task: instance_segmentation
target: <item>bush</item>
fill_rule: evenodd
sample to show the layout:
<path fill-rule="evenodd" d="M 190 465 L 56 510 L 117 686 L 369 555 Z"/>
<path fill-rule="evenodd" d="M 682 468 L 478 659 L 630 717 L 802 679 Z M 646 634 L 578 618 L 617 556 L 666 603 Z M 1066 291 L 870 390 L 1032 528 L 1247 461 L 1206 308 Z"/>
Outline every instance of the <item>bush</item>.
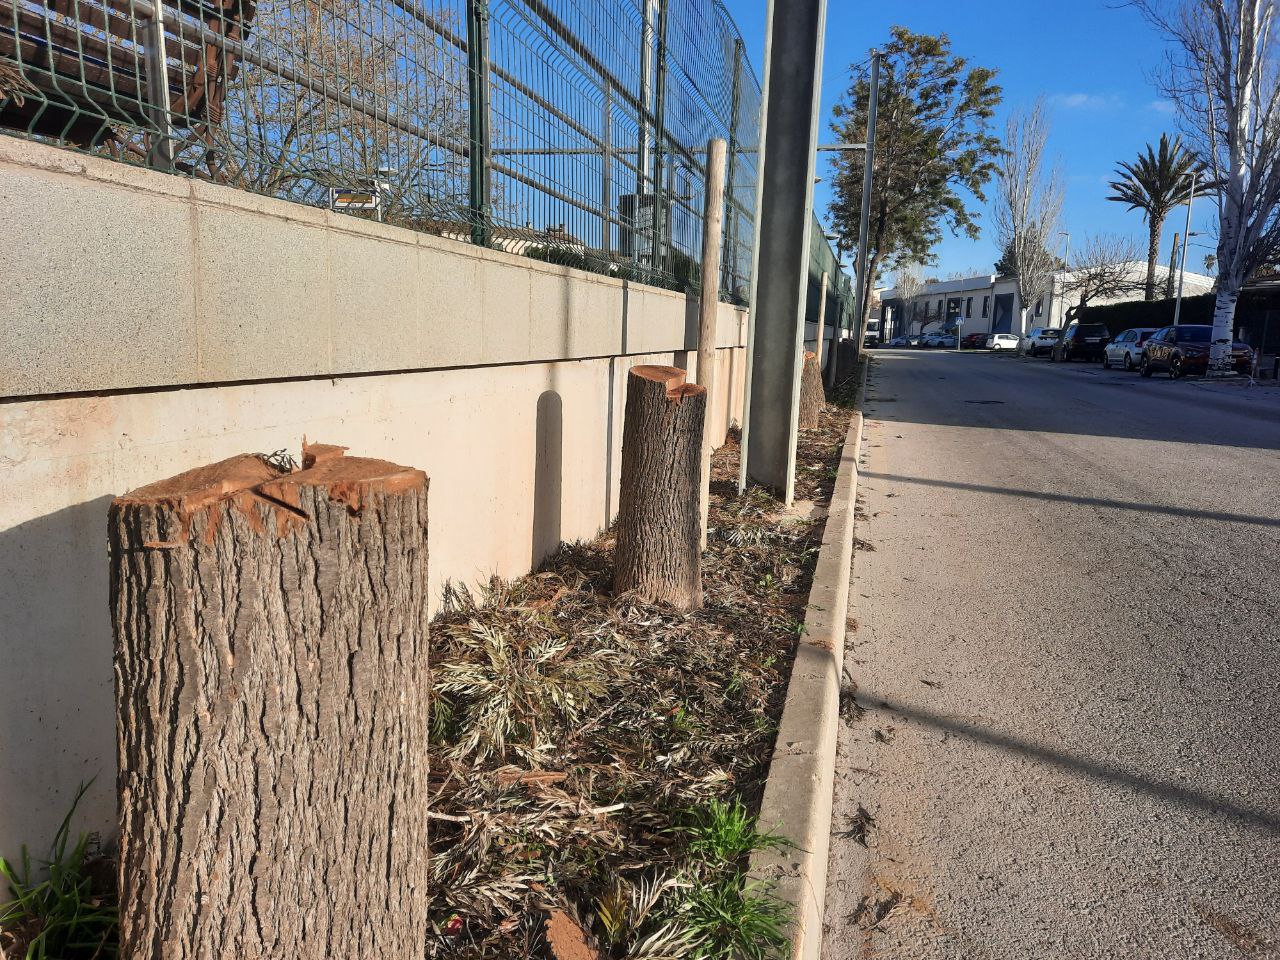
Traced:
<path fill-rule="evenodd" d="M 1161 328 L 1173 324 L 1176 302 L 1176 298 L 1152 301 L 1132 301 L 1102 306 L 1088 306 L 1077 318 L 1080 323 L 1103 323 L 1113 337 L 1126 330 L 1137 327 Z M 1215 298 L 1213 293 L 1183 298 L 1180 323 L 1193 324 L 1212 324 Z"/>

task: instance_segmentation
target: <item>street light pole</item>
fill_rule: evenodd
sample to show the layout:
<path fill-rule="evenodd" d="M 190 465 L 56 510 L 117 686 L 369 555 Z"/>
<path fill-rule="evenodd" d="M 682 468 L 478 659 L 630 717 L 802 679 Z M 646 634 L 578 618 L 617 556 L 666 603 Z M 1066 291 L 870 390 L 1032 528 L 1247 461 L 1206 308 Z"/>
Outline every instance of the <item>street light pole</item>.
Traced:
<path fill-rule="evenodd" d="M 1178 326 L 1180 322 L 1180 315 L 1183 296 L 1187 250 L 1190 244 L 1192 207 L 1198 182 L 1198 171 L 1192 171 L 1189 175 L 1191 179 L 1191 185 L 1187 205 L 1186 227 L 1179 272 L 1179 278 L 1173 325 Z"/>

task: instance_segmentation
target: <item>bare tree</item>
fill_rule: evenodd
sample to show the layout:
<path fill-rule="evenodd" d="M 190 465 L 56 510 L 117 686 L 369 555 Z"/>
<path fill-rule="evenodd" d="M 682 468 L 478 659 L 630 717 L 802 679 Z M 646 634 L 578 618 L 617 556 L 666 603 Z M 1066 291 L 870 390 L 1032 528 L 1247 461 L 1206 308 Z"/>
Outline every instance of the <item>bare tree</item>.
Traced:
<path fill-rule="evenodd" d="M 896 271 L 895 281 L 896 289 L 903 313 L 908 323 L 906 333 L 910 333 L 910 324 L 914 322 L 915 318 L 916 301 L 923 291 L 924 285 L 920 264 L 912 262 L 901 267 Z"/>
<path fill-rule="evenodd" d="M 1274 0 L 1133 0 L 1134 4 L 1173 44 L 1161 83 L 1164 93 L 1176 106 L 1183 125 L 1213 183 L 1218 208 L 1217 285 L 1209 373 L 1230 371 L 1232 334 L 1237 303 L 1244 284 L 1256 270 L 1280 254 L 1280 77 L 1275 38 L 1276 14 Z"/>
<path fill-rule="evenodd" d="M 1057 232 L 1062 207 L 1062 187 L 1057 171 L 1046 167 L 1045 153 L 1050 126 L 1042 100 L 1029 109 L 1016 111 L 1008 120 L 1003 154 L 997 171 L 994 219 L 999 244 L 1010 257 L 1022 314 L 1021 328 L 1026 331 L 1029 314 L 1038 298 L 1050 291 L 1058 259 L 1049 251 L 1049 242 Z"/>
<path fill-rule="evenodd" d="M 1066 319 L 1068 323 L 1078 318 L 1079 313 L 1091 303 L 1098 301 L 1111 301 L 1146 291 L 1146 281 L 1137 275 L 1135 265 L 1142 260 L 1138 244 L 1132 239 L 1106 234 L 1098 234 L 1087 239 L 1073 257 L 1063 285 L 1064 297 L 1073 298 L 1076 302 L 1067 310 Z"/>
<path fill-rule="evenodd" d="M 360 0 L 264 0 L 258 5 L 254 29 L 255 45 L 269 67 L 245 62 L 227 91 L 225 120 L 216 128 L 214 150 L 221 160 L 220 179 L 250 190 L 312 203 L 323 202 L 329 187 L 364 187 L 376 178 L 390 184 L 385 215 L 396 222 L 430 221 L 467 207 L 468 135 L 466 62 L 423 21 L 392 8 L 375 13 Z M 313 89 L 286 76 L 286 69 L 320 81 Z M 439 29 L 457 30 L 457 25 L 446 17 Z"/>

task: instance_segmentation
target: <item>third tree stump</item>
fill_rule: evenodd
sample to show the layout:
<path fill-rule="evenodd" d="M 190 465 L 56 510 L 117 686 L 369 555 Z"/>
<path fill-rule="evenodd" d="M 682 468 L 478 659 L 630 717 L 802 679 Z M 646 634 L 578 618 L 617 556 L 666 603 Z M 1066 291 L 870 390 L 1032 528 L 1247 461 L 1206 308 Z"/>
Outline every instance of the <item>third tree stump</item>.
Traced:
<path fill-rule="evenodd" d="M 804 352 L 803 361 L 798 424 L 800 429 L 812 429 L 818 427 L 825 400 L 821 367 L 814 352 Z"/>
<path fill-rule="evenodd" d="M 673 367 L 641 365 L 629 371 L 623 435 L 620 494 L 615 565 L 615 591 L 633 592 L 646 601 L 666 602 L 684 611 L 701 607 L 699 474 L 706 402 L 705 388 L 685 383 L 685 371 Z"/>

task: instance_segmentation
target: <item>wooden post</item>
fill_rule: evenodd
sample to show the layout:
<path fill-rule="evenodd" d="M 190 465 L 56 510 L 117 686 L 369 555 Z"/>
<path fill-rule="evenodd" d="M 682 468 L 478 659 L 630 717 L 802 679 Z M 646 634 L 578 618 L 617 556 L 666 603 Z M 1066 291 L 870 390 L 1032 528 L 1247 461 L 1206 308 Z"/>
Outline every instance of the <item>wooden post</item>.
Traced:
<path fill-rule="evenodd" d="M 701 607 L 699 475 L 707 393 L 702 386 L 685 383 L 685 371 L 672 367 L 642 365 L 630 368 L 624 421 L 614 586 L 617 593 L 634 592 L 645 601 L 666 602 L 684 611 Z"/>
<path fill-rule="evenodd" d="M 427 477 L 417 470 L 342 454 L 342 448 L 317 446 L 305 449 L 304 470 L 287 474 L 254 456 L 242 455 L 134 491 L 112 502 L 109 520 L 111 601 L 114 621 L 120 808 L 120 915 L 122 960 L 188 960 L 216 957 L 423 957 L 429 896 L 427 740 L 429 697 L 427 630 Z"/>
<path fill-rule="evenodd" d="M 815 352 L 819 369 L 822 369 L 825 329 L 825 318 L 827 302 L 829 279 L 828 271 L 823 271 L 821 275 L 819 307 L 818 314 Z"/>
<path fill-rule="evenodd" d="M 723 226 L 726 155 L 726 142 L 722 139 L 711 139 L 708 144 L 704 205 L 698 352 L 697 357 L 697 381 L 706 391 L 706 407 L 700 470 L 700 548 L 706 550 L 709 506 L 710 465 L 715 439 L 711 420 L 714 415 L 714 397 L 716 366 L 716 330 L 718 317 L 720 264 Z"/>
<path fill-rule="evenodd" d="M 799 429 L 812 429 L 818 427 L 825 400 L 823 388 L 821 369 L 815 353 L 805 352 L 803 360 L 798 425 Z"/>

